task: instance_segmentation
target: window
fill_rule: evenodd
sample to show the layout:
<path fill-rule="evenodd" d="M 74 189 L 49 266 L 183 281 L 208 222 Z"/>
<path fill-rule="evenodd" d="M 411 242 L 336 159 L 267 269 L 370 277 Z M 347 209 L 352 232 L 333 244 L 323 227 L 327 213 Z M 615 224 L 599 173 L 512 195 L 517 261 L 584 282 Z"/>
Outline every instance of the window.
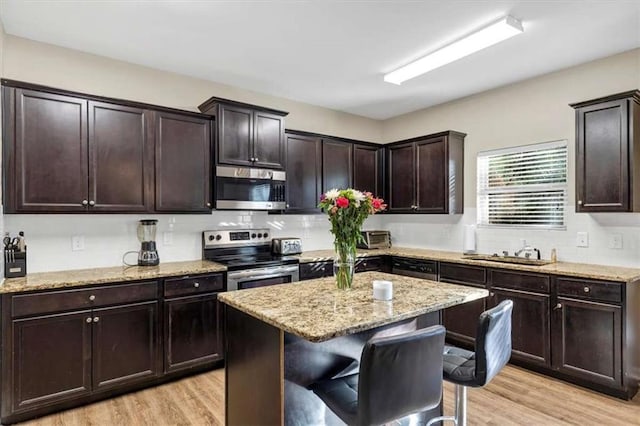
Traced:
<path fill-rule="evenodd" d="M 565 229 L 564 211 L 567 194 L 567 140 L 551 142 L 483 152 L 478 154 L 478 224 L 486 226 L 517 227 L 534 227 L 550 229 Z"/>

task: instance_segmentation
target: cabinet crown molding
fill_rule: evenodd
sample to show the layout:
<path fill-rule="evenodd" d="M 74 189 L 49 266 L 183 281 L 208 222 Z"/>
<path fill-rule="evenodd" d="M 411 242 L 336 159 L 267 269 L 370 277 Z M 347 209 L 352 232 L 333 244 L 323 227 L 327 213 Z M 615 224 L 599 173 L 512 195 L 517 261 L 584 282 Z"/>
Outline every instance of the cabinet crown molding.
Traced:
<path fill-rule="evenodd" d="M 640 90 L 636 89 L 632 90 L 609 95 L 602 97 L 584 101 L 568 104 L 575 109 L 595 104 L 628 98 L 633 98 L 636 102 L 640 103 Z"/>

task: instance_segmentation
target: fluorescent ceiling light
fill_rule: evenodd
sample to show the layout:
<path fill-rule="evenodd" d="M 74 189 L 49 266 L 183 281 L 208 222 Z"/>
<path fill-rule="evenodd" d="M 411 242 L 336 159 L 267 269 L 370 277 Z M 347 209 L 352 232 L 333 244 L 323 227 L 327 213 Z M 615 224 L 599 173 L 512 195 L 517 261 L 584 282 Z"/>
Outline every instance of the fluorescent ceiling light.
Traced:
<path fill-rule="evenodd" d="M 523 28 L 521 22 L 510 16 L 506 16 L 498 21 L 451 44 L 398 69 L 385 75 L 384 81 L 400 85 L 403 82 L 452 62 L 500 42 L 523 32 Z"/>

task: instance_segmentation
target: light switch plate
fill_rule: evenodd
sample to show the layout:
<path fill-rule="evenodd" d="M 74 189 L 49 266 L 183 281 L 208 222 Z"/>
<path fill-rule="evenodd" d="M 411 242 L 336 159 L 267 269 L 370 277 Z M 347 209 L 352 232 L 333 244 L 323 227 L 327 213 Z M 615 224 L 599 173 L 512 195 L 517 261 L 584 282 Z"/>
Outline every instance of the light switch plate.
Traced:
<path fill-rule="evenodd" d="M 576 246 L 579 247 L 589 247 L 588 232 L 578 232 L 577 235 L 576 242 Z"/>

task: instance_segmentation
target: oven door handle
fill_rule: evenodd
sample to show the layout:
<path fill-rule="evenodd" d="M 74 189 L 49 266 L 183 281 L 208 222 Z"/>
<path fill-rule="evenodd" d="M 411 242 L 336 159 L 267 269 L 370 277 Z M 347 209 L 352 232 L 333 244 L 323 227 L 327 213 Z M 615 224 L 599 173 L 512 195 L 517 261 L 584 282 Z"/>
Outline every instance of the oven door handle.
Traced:
<path fill-rule="evenodd" d="M 271 278 L 284 275 L 288 275 L 298 271 L 298 266 L 290 267 L 276 268 L 260 271 L 256 271 L 238 272 L 228 273 L 228 279 L 238 280 L 242 279 L 265 278 Z"/>

